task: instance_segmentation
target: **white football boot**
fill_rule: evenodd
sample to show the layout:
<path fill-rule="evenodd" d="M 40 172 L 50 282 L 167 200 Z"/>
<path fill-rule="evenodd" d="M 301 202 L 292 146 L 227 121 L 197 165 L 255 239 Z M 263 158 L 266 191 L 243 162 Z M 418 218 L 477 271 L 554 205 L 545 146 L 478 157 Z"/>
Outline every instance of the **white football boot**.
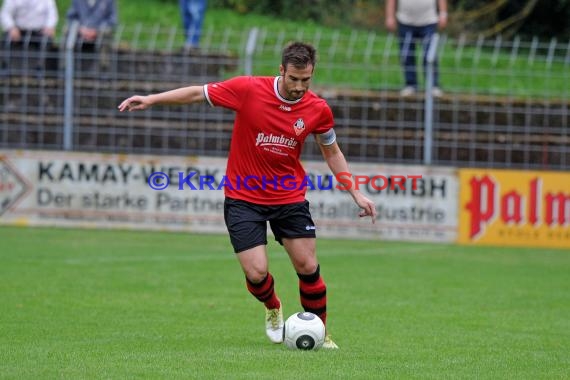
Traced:
<path fill-rule="evenodd" d="M 321 348 L 324 349 L 339 349 L 338 345 L 334 342 L 329 334 L 326 334 L 324 343 L 323 344 Z"/>
<path fill-rule="evenodd" d="M 274 343 L 283 343 L 284 323 L 282 308 L 282 304 L 281 307 L 276 309 L 266 309 L 265 323 L 266 327 L 266 334 L 270 340 Z"/>

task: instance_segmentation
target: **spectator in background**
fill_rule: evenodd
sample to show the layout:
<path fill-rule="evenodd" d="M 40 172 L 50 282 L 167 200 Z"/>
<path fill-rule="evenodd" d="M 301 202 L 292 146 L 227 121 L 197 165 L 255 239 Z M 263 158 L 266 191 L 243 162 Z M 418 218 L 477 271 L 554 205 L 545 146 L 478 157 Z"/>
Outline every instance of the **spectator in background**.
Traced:
<path fill-rule="evenodd" d="M 179 0 L 180 8 L 185 36 L 185 50 L 188 51 L 199 47 L 202 29 L 203 21 L 207 5 L 207 0 Z"/>
<path fill-rule="evenodd" d="M 99 51 L 101 54 L 101 64 L 107 64 L 107 50 L 110 44 L 110 40 L 113 30 L 117 24 L 117 9 L 115 0 L 73 0 L 71 5 L 67 12 L 67 20 L 70 26 L 75 20 L 79 25 L 77 46 L 78 45 L 82 52 L 91 53 Z"/>
<path fill-rule="evenodd" d="M 38 76 L 43 76 L 46 72 L 55 73 L 58 67 L 57 49 L 54 43 L 55 32 L 58 19 L 58 10 L 54 0 L 4 0 L 0 12 L 0 21 L 4 35 L 4 40 L 0 47 L 10 49 L 14 54 L 9 55 L 2 52 L 0 62 L 0 71 L 10 74 L 11 68 L 20 70 L 23 66 L 33 68 Z M 26 65 L 22 64 L 22 60 L 27 61 Z"/>
<path fill-rule="evenodd" d="M 421 40 L 423 48 L 423 60 L 424 74 L 426 73 L 427 55 L 433 36 L 438 29 L 444 29 L 447 25 L 447 0 L 386 0 L 386 27 L 390 32 L 398 31 L 401 61 L 403 66 L 405 81 L 405 87 L 399 92 L 403 96 L 409 96 L 414 94 L 418 89 L 415 46 L 417 40 Z M 437 58 L 434 67 L 433 95 L 439 97 L 443 95 L 439 85 L 439 77 Z"/>
<path fill-rule="evenodd" d="M 20 45 L 28 43 L 34 46 L 40 46 L 40 44 L 45 43 L 50 47 L 52 46 L 56 27 L 58 20 L 58 11 L 54 0 L 4 0 L 0 12 L 0 19 L 3 31 L 6 33 L 7 41 L 11 43 Z"/>

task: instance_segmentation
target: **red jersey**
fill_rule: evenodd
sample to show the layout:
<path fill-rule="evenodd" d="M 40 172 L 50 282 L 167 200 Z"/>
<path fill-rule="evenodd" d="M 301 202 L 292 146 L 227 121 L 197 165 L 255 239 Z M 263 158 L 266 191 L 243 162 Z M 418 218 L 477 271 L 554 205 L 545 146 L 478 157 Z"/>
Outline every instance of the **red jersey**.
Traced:
<path fill-rule="evenodd" d="M 221 82 L 204 85 L 204 91 L 207 101 L 213 106 L 221 106 L 235 111 L 236 113 L 229 154 L 224 186 L 224 190 L 227 197 L 264 205 L 275 205 L 304 202 L 306 192 L 305 171 L 300 161 L 300 156 L 305 139 L 311 134 L 321 134 L 330 130 L 334 125 L 333 114 L 327 103 L 311 91 L 307 91 L 302 98 L 295 101 L 286 100 L 278 93 L 278 81 L 280 77 L 266 77 L 240 76 Z"/>

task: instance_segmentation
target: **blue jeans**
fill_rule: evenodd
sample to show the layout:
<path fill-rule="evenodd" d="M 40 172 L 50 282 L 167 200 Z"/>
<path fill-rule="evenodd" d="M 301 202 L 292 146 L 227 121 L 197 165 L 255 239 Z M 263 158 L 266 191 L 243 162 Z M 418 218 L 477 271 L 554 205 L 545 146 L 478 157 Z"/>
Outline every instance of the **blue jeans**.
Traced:
<path fill-rule="evenodd" d="M 207 0 L 179 0 L 180 10 L 182 17 L 183 25 L 185 33 L 185 45 L 198 48 L 201 35 L 203 21 L 207 4 Z"/>
<path fill-rule="evenodd" d="M 416 41 L 420 40 L 422 44 L 423 54 L 423 68 L 425 76 L 427 64 L 427 54 L 432 40 L 432 36 L 437 32 L 437 24 L 433 24 L 422 26 L 414 26 L 398 23 L 398 33 L 400 49 L 400 57 L 403 68 L 406 86 L 411 86 L 417 89 L 418 85 L 416 63 Z M 434 63 L 434 77 L 433 86 L 439 86 L 439 76 L 437 58 Z"/>

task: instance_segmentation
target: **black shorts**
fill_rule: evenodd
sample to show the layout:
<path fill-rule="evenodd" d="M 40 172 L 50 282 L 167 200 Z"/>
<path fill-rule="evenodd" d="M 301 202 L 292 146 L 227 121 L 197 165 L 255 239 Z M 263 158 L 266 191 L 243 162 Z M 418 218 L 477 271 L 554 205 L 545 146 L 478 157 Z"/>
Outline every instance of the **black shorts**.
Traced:
<path fill-rule="evenodd" d="M 224 217 L 234 251 L 238 253 L 257 246 L 267 244 L 267 221 L 277 241 L 282 245 L 282 238 L 316 238 L 315 225 L 310 214 L 308 201 L 298 203 L 272 206 L 260 205 L 226 197 L 224 205 Z"/>

